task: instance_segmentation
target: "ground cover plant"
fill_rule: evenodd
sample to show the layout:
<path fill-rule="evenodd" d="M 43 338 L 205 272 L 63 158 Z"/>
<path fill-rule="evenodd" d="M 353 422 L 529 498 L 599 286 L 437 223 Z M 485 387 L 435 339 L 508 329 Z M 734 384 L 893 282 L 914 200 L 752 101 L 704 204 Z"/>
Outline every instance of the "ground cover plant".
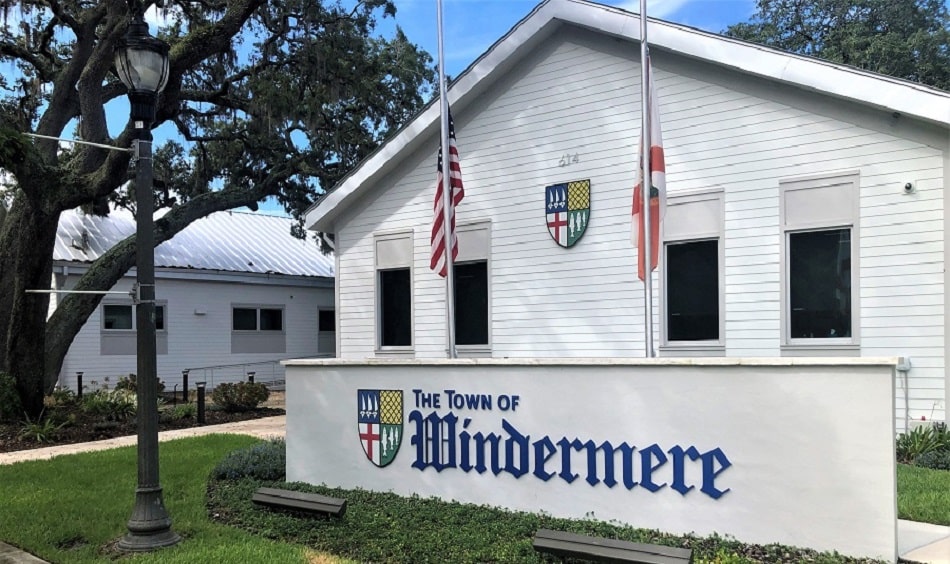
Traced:
<path fill-rule="evenodd" d="M 173 529 L 185 539 L 178 546 L 143 555 L 119 555 L 109 545 L 124 534 L 133 504 L 136 479 L 136 449 L 131 447 L 0 466 L 0 540 L 22 548 L 50 562 L 89 563 L 95 562 L 130 561 L 148 563 L 245 562 L 282 564 L 308 561 L 306 548 L 292 543 L 272 540 L 211 521 L 204 503 L 208 473 L 228 452 L 255 444 L 259 439 L 237 435 L 211 435 L 160 443 L 161 480 L 165 503 L 173 522 Z"/>
<path fill-rule="evenodd" d="M 691 548 L 697 563 L 787 562 L 872 562 L 780 545 L 751 545 L 720 537 L 681 537 L 650 530 L 638 529 L 592 520 L 570 520 L 476 505 L 444 502 L 433 498 L 405 497 L 393 494 L 331 488 L 296 483 L 288 484 L 274 478 L 275 470 L 284 468 L 284 442 L 278 441 L 257 445 L 229 455 L 213 470 L 208 490 L 209 511 L 215 520 L 272 538 L 306 545 L 323 552 L 344 556 L 360 562 L 481 562 L 528 563 L 557 561 L 536 553 L 531 546 L 532 535 L 539 527 L 634 541 Z M 278 487 L 346 498 L 349 503 L 344 519 L 315 518 L 259 508 L 251 503 L 252 493 L 259 487 Z"/>

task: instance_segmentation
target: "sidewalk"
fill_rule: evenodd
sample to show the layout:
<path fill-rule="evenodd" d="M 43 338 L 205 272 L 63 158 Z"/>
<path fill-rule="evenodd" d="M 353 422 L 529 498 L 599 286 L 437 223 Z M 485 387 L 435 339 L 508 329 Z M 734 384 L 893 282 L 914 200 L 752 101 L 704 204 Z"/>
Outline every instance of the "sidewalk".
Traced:
<path fill-rule="evenodd" d="M 950 564 L 950 527 L 909 521 L 898 520 L 898 550 L 901 558 L 924 564 Z M 196 436 L 219 433 L 243 434 L 263 438 L 285 437 L 286 415 L 268 418 L 225 424 L 169 431 L 159 433 L 159 441 L 165 441 Z M 30 460 L 44 460 L 59 456 L 136 445 L 137 436 L 129 436 L 107 440 L 0 454 L 0 465 Z M 42 560 L 0 542 L 0 564 L 44 564 Z"/>
<path fill-rule="evenodd" d="M 160 432 L 158 441 L 165 441 L 204 435 L 225 433 L 250 435 L 262 438 L 283 437 L 285 433 L 286 415 L 260 419 Z M 46 460 L 54 457 L 84 452 L 98 451 L 136 445 L 137 436 L 132 435 L 98 441 L 55 446 L 51 447 L 6 453 L 0 453 L 0 465 L 9 464 L 29 460 Z M 0 564 L 4 561 L 0 559 Z"/>

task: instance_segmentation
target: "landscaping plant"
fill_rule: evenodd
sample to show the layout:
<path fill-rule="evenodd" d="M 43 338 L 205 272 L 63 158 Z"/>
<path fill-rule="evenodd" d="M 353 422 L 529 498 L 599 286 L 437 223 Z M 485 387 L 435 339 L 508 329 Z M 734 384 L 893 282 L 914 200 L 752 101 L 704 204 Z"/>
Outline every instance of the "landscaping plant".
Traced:
<path fill-rule="evenodd" d="M 239 382 L 220 384 L 213 389 L 211 396 L 215 404 L 225 411 L 229 412 L 244 411 L 255 409 L 269 398 L 269 390 L 263 383 Z"/>

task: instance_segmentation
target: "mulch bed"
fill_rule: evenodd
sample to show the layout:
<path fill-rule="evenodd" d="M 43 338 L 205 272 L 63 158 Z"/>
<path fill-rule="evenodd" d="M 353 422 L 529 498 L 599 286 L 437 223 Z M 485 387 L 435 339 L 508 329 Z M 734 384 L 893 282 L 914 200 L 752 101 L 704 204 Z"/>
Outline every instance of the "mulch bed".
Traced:
<path fill-rule="evenodd" d="M 126 421 L 105 421 L 87 416 L 77 411 L 73 413 L 74 420 L 58 429 L 50 441 L 40 442 L 27 437 L 21 437 L 23 422 L 0 422 L 0 453 L 34 449 L 60 445 L 94 441 L 136 434 L 137 430 L 134 417 Z M 210 407 L 205 412 L 205 425 L 212 425 L 250 420 L 286 414 L 283 408 L 263 407 L 243 412 L 230 413 Z M 159 419 L 159 431 L 188 428 L 199 426 L 195 418 L 187 418 L 175 419 L 163 414 Z"/>

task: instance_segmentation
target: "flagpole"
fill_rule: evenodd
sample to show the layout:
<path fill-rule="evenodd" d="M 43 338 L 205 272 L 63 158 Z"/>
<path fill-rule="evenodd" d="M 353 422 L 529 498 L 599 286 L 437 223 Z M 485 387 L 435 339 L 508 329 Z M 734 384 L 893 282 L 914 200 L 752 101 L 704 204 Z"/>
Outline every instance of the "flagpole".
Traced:
<path fill-rule="evenodd" d="M 653 338 L 652 267 L 651 222 L 650 203 L 652 187 L 652 173 L 650 163 L 650 154 L 652 145 L 650 122 L 649 78 L 649 50 L 647 38 L 647 0 L 640 0 L 641 72 L 641 111 L 642 115 L 641 134 L 641 163 L 642 168 L 641 175 L 643 242 L 643 247 L 646 254 L 645 260 L 644 295 L 645 357 L 650 358 L 655 356 Z"/>
<path fill-rule="evenodd" d="M 447 84 L 444 66 L 442 0 L 437 0 L 438 34 L 439 82 L 441 125 L 441 135 L 443 210 L 443 231 L 445 243 L 446 285 L 446 326 L 447 356 L 451 359 L 457 358 L 455 342 L 455 326 L 454 269 L 451 220 L 451 214 L 453 213 L 449 143 L 449 112 L 447 94 Z"/>

